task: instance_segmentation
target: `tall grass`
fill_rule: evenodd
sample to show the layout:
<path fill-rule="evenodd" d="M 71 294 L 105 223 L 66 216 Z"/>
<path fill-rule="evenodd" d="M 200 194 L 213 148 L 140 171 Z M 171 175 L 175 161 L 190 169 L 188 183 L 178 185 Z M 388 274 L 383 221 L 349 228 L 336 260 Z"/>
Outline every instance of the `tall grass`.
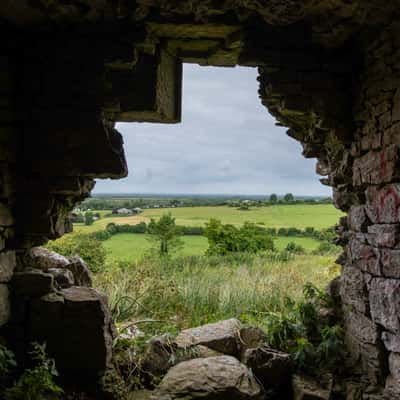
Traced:
<path fill-rule="evenodd" d="M 108 269 L 108 271 L 95 276 L 95 285 L 108 295 L 111 308 L 117 321 L 153 319 L 154 323 L 146 324 L 146 329 L 153 334 L 169 331 L 173 332 L 185 328 L 234 317 L 255 325 L 263 326 L 265 313 L 271 311 L 284 311 L 286 296 L 296 300 L 302 298 L 302 289 L 305 283 L 310 282 L 322 288 L 338 274 L 338 267 L 334 262 L 334 256 L 299 255 L 281 259 L 275 255 L 269 254 L 253 255 L 240 254 L 226 257 L 187 257 L 170 260 L 148 259 L 132 264 L 121 264 Z"/>

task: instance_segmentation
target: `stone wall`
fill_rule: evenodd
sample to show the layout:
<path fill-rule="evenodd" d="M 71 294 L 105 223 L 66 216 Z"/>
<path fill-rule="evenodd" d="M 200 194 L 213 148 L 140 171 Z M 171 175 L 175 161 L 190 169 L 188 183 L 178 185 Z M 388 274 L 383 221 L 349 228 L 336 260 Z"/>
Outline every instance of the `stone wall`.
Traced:
<path fill-rule="evenodd" d="M 343 267 L 341 287 L 349 370 L 357 384 L 348 384 L 348 398 L 379 399 L 384 398 L 392 399 L 400 397 L 400 219 L 399 148 L 400 142 L 400 70 L 397 61 L 400 55 L 400 24 L 394 24 L 385 29 L 360 52 L 323 54 L 323 52 L 303 51 L 300 63 L 284 63 L 274 60 L 274 48 L 267 49 L 264 64 L 260 69 L 260 94 L 263 102 L 282 124 L 290 127 L 289 135 L 302 142 L 305 156 L 318 157 L 317 172 L 326 177 L 320 181 L 333 187 L 335 205 L 349 214 L 340 221 L 338 242 L 344 246 L 344 252 L 338 261 Z M 281 52 L 280 59 L 287 55 Z"/>
<path fill-rule="evenodd" d="M 58 237 L 71 229 L 67 216 L 74 204 L 89 194 L 96 178 L 119 178 L 127 174 L 121 136 L 113 127 L 117 120 L 177 122 L 180 116 L 181 61 L 259 67 L 260 95 L 262 102 L 282 125 L 289 127 L 288 134 L 302 143 L 304 157 L 318 157 L 317 172 L 323 176 L 322 183 L 333 187 L 335 205 L 349 214 L 338 227 L 338 241 L 345 249 L 338 261 L 343 265 L 341 292 L 352 383 L 348 385 L 348 400 L 392 398 L 400 397 L 400 96 L 400 24 L 395 24 L 398 1 L 388 2 L 384 8 L 380 1 L 271 1 L 222 1 L 198 0 L 190 2 L 140 0 L 136 1 L 94 2 L 86 0 L 75 2 L 37 0 L 33 2 L 16 1 L 0 7 L 1 26 L 0 91 L 0 328 L 5 326 L 10 316 L 9 292 L 17 255 L 21 258 L 32 247 Z M 53 304 L 51 298 L 34 301 L 35 307 L 45 300 L 36 313 L 44 322 L 58 305 L 68 314 L 71 306 L 76 320 L 92 306 L 92 290 L 78 291 L 78 302 L 83 291 L 91 306 L 86 310 L 70 304 L 72 288 Z M 13 317 L 23 337 L 29 324 L 23 311 L 15 310 Z M 93 301 L 103 310 L 104 299 Z M 17 298 L 25 298 L 24 293 L 14 292 Z"/>

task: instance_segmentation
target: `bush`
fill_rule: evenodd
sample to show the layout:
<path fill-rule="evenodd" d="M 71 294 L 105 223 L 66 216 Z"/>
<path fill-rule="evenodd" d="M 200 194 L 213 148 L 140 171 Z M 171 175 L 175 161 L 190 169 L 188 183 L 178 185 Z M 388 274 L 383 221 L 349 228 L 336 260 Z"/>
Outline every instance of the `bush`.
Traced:
<path fill-rule="evenodd" d="M 208 240 L 209 247 L 206 253 L 224 255 L 233 252 L 246 252 L 255 253 L 261 251 L 274 249 L 274 245 L 270 236 L 266 234 L 265 229 L 260 227 L 255 224 L 246 222 L 241 228 L 236 228 L 235 226 L 227 224 L 222 224 L 220 220 L 212 219 L 207 224 L 204 233 Z"/>
<path fill-rule="evenodd" d="M 309 374 L 320 373 L 323 369 L 332 371 L 339 370 L 342 364 L 343 350 L 343 332 L 341 327 L 334 324 L 321 326 L 318 316 L 317 307 L 331 308 L 333 304 L 332 299 L 325 293 L 311 284 L 306 284 L 303 289 L 304 299 L 296 303 L 288 298 L 285 300 L 286 306 L 285 312 L 268 313 L 266 320 L 266 328 L 268 343 L 273 347 L 291 353 L 296 366 L 300 370 Z"/>
<path fill-rule="evenodd" d="M 294 242 L 289 242 L 286 247 L 285 250 L 288 252 L 298 254 L 303 254 L 305 253 L 305 249 L 300 245 L 299 245 Z"/>
<path fill-rule="evenodd" d="M 57 399 L 64 391 L 54 382 L 54 378 L 58 376 L 54 360 L 47 358 L 45 346 L 35 343 L 31 352 L 31 356 L 34 367 L 25 370 L 13 387 L 10 388 L 5 391 L 4 400 L 19 400 L 23 399 L 28 400 L 40 400 Z"/>
<path fill-rule="evenodd" d="M 92 272 L 99 272 L 103 270 L 106 257 L 106 252 L 100 240 L 99 240 L 92 234 L 77 234 L 75 235 L 67 235 L 53 242 L 50 242 L 45 246 L 49 249 L 65 256 L 79 255 L 88 265 Z"/>

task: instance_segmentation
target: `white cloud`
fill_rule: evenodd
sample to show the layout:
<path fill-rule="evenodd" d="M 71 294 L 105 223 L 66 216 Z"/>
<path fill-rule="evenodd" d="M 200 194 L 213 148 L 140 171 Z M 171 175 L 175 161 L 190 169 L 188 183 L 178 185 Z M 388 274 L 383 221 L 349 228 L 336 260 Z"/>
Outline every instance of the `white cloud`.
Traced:
<path fill-rule="evenodd" d="M 249 68 L 207 68 L 194 65 L 184 65 L 183 117 L 181 124 L 173 125 L 138 123 L 121 123 L 116 126 L 124 137 L 127 160 L 130 172 L 129 177 L 118 181 L 98 181 L 95 192 L 141 193 L 228 193 L 261 194 L 292 192 L 301 195 L 330 195 L 330 189 L 321 185 L 315 172 L 315 160 L 304 159 L 301 155 L 301 146 L 285 134 L 285 128 L 276 127 L 274 119 L 262 105 L 258 97 L 257 70 Z"/>

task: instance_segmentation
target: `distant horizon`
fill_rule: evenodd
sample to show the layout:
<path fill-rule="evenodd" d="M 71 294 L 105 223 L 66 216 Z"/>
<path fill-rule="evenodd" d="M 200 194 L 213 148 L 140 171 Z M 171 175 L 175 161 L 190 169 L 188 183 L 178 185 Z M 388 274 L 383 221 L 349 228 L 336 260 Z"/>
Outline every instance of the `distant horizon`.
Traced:
<path fill-rule="evenodd" d="M 137 196 L 185 196 L 220 197 L 268 197 L 275 193 L 278 197 L 282 197 L 288 193 L 292 193 L 294 197 L 301 198 L 324 198 L 331 197 L 333 196 L 319 194 L 299 195 L 295 193 L 291 192 L 284 192 L 280 193 L 276 192 L 272 192 L 267 194 L 259 194 L 255 193 L 251 194 L 241 193 L 204 193 L 182 192 L 96 192 L 92 192 L 92 197 L 113 196 L 117 197 L 132 196 L 136 197 Z"/>

